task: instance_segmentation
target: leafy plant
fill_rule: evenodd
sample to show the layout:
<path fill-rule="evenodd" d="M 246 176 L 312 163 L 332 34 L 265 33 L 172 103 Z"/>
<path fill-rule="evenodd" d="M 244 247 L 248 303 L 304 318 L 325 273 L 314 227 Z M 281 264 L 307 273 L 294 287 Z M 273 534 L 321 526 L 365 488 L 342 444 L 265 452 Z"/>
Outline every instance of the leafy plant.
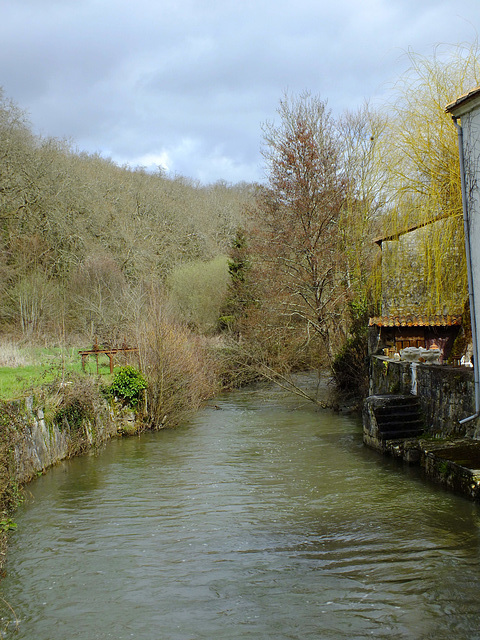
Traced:
<path fill-rule="evenodd" d="M 446 460 L 439 463 L 437 468 L 439 473 L 443 476 L 446 476 L 448 472 L 449 468 L 448 462 Z"/>
<path fill-rule="evenodd" d="M 4 533 L 11 530 L 15 530 L 17 528 L 17 524 L 10 518 L 8 517 L 0 521 L 0 532 Z"/>
<path fill-rule="evenodd" d="M 62 427 L 67 426 L 74 430 L 79 429 L 83 421 L 90 418 L 90 407 L 86 407 L 79 398 L 72 398 L 70 402 L 67 403 L 58 410 L 55 415 L 55 423 Z"/>
<path fill-rule="evenodd" d="M 130 364 L 121 368 L 115 373 L 113 381 L 109 389 L 110 394 L 120 398 L 127 404 L 133 408 L 137 407 L 142 391 L 147 388 L 147 383 L 142 373 Z"/>
<path fill-rule="evenodd" d="M 54 424 L 61 430 L 68 434 L 68 454 L 72 456 L 79 454 L 93 446 L 99 445 L 102 441 L 102 436 L 97 430 L 98 421 L 107 408 L 99 388 L 98 382 L 89 376 L 77 375 L 71 375 L 67 381 L 55 381 L 43 389 L 44 397 L 41 404 L 44 410 L 44 416 L 48 425 Z"/>

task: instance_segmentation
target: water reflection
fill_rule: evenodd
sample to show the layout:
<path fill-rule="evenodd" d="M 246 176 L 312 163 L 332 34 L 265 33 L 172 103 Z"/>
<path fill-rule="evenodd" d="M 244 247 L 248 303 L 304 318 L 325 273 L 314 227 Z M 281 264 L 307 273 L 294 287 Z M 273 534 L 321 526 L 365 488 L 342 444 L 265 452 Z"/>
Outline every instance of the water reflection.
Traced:
<path fill-rule="evenodd" d="M 19 511 L 19 529 L 11 549 L 3 595 L 14 607 L 21 621 L 15 638 L 58 639 L 207 639 L 288 639 L 425 638 L 468 640 L 479 637 L 476 596 L 480 586 L 479 517 L 477 506 L 425 483 L 418 471 L 408 470 L 363 448 L 359 423 L 356 418 L 320 412 L 273 388 L 236 393 L 218 400 L 221 410 L 206 409 L 184 428 L 111 443 L 98 457 L 69 461 L 33 484 L 31 502 Z"/>

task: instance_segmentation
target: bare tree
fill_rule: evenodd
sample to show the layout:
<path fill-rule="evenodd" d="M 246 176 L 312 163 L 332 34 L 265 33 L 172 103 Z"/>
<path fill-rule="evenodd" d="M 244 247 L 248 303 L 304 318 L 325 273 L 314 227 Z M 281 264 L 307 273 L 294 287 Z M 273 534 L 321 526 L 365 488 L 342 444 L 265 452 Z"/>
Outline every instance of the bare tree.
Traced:
<path fill-rule="evenodd" d="M 278 108 L 280 123 L 265 123 L 263 153 L 266 163 L 268 185 L 258 193 L 255 213 L 258 223 L 253 247 L 258 261 L 266 276 L 266 280 L 276 293 L 275 297 L 282 315 L 295 325 L 301 325 L 307 338 L 312 332 L 320 337 L 329 357 L 333 355 L 333 338 L 343 295 L 343 285 L 339 268 L 340 259 L 338 236 L 338 225 L 347 191 L 347 183 L 342 169 L 341 144 L 335 125 L 325 102 L 306 93 L 295 99 L 285 94 Z"/>

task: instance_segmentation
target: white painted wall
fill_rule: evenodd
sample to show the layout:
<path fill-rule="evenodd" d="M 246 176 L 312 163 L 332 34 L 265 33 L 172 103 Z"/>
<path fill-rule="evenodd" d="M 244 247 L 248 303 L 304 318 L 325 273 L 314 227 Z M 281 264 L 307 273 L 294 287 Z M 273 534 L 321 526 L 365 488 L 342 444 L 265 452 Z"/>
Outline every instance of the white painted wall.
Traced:
<path fill-rule="evenodd" d="M 470 242 L 472 269 L 473 291 L 475 303 L 475 313 L 477 328 L 477 345 L 479 345 L 480 334 L 480 101 L 474 101 L 471 110 L 461 115 L 461 124 L 463 131 L 464 142 L 465 174 L 468 212 L 470 227 Z"/>

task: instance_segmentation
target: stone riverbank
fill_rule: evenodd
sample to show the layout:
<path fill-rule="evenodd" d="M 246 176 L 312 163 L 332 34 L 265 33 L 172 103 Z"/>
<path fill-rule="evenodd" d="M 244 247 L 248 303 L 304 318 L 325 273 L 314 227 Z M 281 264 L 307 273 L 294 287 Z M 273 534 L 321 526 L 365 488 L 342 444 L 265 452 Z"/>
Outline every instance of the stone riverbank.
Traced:
<path fill-rule="evenodd" d="M 480 421 L 478 417 L 461 425 L 460 420 L 473 414 L 475 405 L 473 372 L 471 368 L 400 361 L 382 356 L 373 356 L 371 360 L 370 383 L 370 396 L 365 401 L 363 414 L 364 440 L 366 445 L 384 454 L 399 458 L 409 464 L 419 464 L 428 478 L 450 490 L 480 502 Z M 399 408 L 409 399 L 419 404 L 422 424 L 415 435 L 418 416 L 412 414 L 412 410 Z"/>

